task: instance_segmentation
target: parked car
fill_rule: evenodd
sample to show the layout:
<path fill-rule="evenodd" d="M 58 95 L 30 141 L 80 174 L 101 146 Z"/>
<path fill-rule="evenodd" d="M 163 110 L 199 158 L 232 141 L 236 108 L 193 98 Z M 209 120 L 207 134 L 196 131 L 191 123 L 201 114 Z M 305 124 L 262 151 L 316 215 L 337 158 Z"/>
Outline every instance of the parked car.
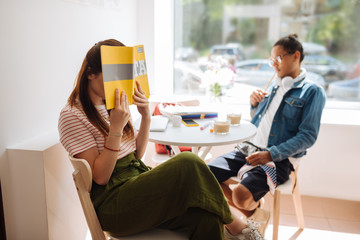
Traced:
<path fill-rule="evenodd" d="M 190 47 L 181 47 L 177 49 L 175 53 L 175 59 L 177 60 L 184 61 L 188 61 L 193 62 L 197 61 L 199 55 L 197 51 L 194 48 Z"/>
<path fill-rule="evenodd" d="M 347 74 L 347 67 L 345 64 L 333 57 L 324 55 L 305 55 L 302 65 L 305 68 L 309 71 L 317 73 L 321 75 L 329 82 L 334 79 L 344 79 Z"/>
<path fill-rule="evenodd" d="M 357 62 L 352 65 L 349 69 L 348 75 L 347 75 L 346 79 L 349 79 L 360 78 L 360 59 L 358 59 Z"/>
<path fill-rule="evenodd" d="M 310 42 L 303 42 L 302 44 L 305 56 L 306 55 L 315 55 L 326 54 L 327 52 L 327 50 L 325 46 L 316 43 Z"/>
<path fill-rule="evenodd" d="M 241 44 L 237 43 L 229 43 L 225 45 L 215 45 L 211 47 L 209 57 L 210 59 L 220 55 L 227 59 L 233 58 L 237 62 L 245 59 L 245 56 L 243 48 Z"/>
<path fill-rule="evenodd" d="M 228 89 L 232 86 L 232 82 L 235 74 L 229 68 L 225 67 L 215 71 L 210 70 L 205 66 L 200 63 L 192 63 L 181 61 L 174 61 L 174 75 L 175 81 L 174 88 L 176 93 L 205 94 L 210 85 L 216 82 L 224 89 Z"/>
<path fill-rule="evenodd" d="M 181 61 L 175 61 L 174 64 L 174 72 L 175 84 L 174 88 L 176 93 L 180 94 L 187 93 L 197 94 L 201 94 L 205 93 L 205 89 L 202 83 L 204 72 L 197 63 L 193 63 Z"/>
<path fill-rule="evenodd" d="M 236 72 L 237 78 L 236 76 L 235 82 L 245 83 L 256 86 L 261 88 L 265 88 L 268 82 L 271 78 L 274 73 L 274 69 L 269 65 L 267 59 L 252 59 L 248 60 L 242 61 L 236 64 Z M 323 87 L 325 87 L 325 82 L 324 78 L 320 75 L 312 72 L 307 71 L 307 76 L 314 82 Z"/>
<path fill-rule="evenodd" d="M 354 100 L 359 101 L 360 99 L 360 77 L 354 79 L 348 80 L 336 81 L 329 84 L 328 91 L 328 96 L 331 97 L 338 99 L 347 100 Z"/>

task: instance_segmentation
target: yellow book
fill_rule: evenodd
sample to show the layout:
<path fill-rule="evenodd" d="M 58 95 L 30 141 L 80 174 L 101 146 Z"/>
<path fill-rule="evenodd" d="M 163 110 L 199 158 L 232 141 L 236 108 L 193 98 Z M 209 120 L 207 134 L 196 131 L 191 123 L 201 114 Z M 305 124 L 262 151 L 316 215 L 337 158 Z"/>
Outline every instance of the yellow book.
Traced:
<path fill-rule="evenodd" d="M 136 86 L 136 80 L 140 83 L 142 89 L 145 93 L 145 97 L 149 98 L 150 94 L 148 80 L 144 49 L 144 45 L 138 45 L 133 47 L 111 46 L 102 45 L 100 50 L 101 54 L 102 68 L 106 105 L 107 109 L 111 109 L 115 107 L 115 91 L 117 87 L 120 91 L 124 91 L 128 98 L 129 104 L 133 104 L 134 89 Z"/>

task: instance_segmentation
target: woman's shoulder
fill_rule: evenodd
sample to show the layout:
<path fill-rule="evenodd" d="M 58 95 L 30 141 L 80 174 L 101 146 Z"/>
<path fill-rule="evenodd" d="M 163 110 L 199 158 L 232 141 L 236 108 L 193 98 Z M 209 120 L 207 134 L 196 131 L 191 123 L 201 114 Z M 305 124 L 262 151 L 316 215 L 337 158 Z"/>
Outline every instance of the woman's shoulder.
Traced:
<path fill-rule="evenodd" d="M 75 105 L 71 106 L 68 102 L 62 109 L 60 112 L 59 120 L 59 124 L 64 122 L 75 121 L 75 120 L 78 121 L 86 122 L 88 121 L 86 115 L 82 109 L 81 106 L 77 105 Z"/>
<path fill-rule="evenodd" d="M 60 116 L 75 115 L 82 116 L 86 116 L 86 115 L 83 110 L 81 106 L 82 105 L 77 104 L 73 105 L 70 105 L 68 102 L 62 109 L 60 112 Z"/>

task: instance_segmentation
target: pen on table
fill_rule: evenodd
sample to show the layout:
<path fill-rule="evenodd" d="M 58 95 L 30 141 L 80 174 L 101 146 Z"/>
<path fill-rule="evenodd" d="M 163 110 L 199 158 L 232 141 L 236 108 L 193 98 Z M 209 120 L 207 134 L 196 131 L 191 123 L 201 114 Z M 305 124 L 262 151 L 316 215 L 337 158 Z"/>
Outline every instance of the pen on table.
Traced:
<path fill-rule="evenodd" d="M 202 127 L 201 125 L 200 130 L 203 130 L 207 128 L 211 123 L 212 122 L 209 122 L 205 123 Z"/>

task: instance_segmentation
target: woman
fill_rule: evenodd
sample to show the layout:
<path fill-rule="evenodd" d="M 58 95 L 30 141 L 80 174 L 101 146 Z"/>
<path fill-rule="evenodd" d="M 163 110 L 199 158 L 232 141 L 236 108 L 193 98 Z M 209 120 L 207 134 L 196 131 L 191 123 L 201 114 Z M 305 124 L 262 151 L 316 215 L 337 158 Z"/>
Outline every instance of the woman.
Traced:
<path fill-rule="evenodd" d="M 98 43 L 89 50 L 84 60 L 75 85 L 66 105 L 60 113 L 59 124 L 60 141 L 68 152 L 77 158 L 86 159 L 91 167 L 93 179 L 91 198 L 103 230 L 114 236 L 122 236 L 129 235 L 155 228 L 163 228 L 173 230 L 186 231 L 190 239 L 223 239 L 223 224 L 232 222 L 232 216 L 219 184 L 206 165 L 197 155 L 188 152 L 179 154 L 161 165 L 151 170 L 140 160 L 144 153 L 148 142 L 150 119 L 149 104 L 138 82 L 133 98 L 141 117 L 141 124 L 138 133 L 132 126 L 127 96 L 122 92 L 116 91 L 115 108 L 109 112 L 106 110 L 100 52 L 100 45 L 119 46 L 124 46 L 120 41 L 109 39 Z"/>
<path fill-rule="evenodd" d="M 239 151 L 233 151 L 217 158 L 208 164 L 211 170 L 221 184 L 230 204 L 241 211 L 244 215 L 260 224 L 259 230 L 263 237 L 270 217 L 269 212 L 259 208 L 259 200 L 269 191 L 273 192 L 277 184 L 281 184 L 289 179 L 289 174 L 294 170 L 293 165 L 297 159 L 306 154 L 307 149 L 314 144 L 319 133 L 320 121 L 326 98 L 324 89 L 312 82 L 306 75 L 306 70 L 301 67 L 301 63 L 304 58 L 302 43 L 297 39 L 297 35 L 290 35 L 281 38 L 274 45 L 271 51 L 271 57 L 269 62 L 276 72 L 276 77 L 268 89 L 254 91 L 250 97 L 252 122 L 257 128 L 257 133 L 250 142 L 239 147 Z M 225 233 L 228 239 L 241 239 L 241 229 L 237 228 L 238 225 L 229 225 Z M 232 191 L 228 186 L 228 179 L 237 175 L 242 177 L 240 183 Z"/>

